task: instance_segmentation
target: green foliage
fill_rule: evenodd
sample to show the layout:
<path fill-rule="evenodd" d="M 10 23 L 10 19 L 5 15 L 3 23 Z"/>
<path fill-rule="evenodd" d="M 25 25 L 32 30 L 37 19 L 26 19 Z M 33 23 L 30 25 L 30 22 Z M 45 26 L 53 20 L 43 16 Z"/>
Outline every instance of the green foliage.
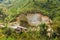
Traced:
<path fill-rule="evenodd" d="M 59 28 L 60 28 L 60 0 L 4 0 L 4 1 L 0 1 L 0 24 L 2 20 L 2 22 L 5 26 L 8 27 L 8 24 L 10 23 L 10 21 L 12 21 L 13 19 L 16 18 L 16 17 L 18 14 L 21 14 L 21 13 L 27 13 L 27 12 L 30 12 L 33 11 L 36 12 L 36 11 L 42 12 L 45 15 L 49 16 L 52 20 L 53 21 L 53 24 L 51 25 L 55 32 L 56 31 L 57 33 L 59 33 Z M 45 36 L 43 36 L 39 33 L 44 30 L 45 27 L 48 27 L 45 24 L 43 24 L 39 26 L 41 27 L 41 30 L 39 32 L 28 32 L 28 33 L 26 33 L 25 32 L 21 34 L 16 34 L 16 33 L 12 32 L 12 30 L 9 30 L 8 28 L 5 28 L 2 30 L 1 28 L 0 32 L 2 33 L 1 35 L 3 34 L 3 35 L 6 35 L 4 37 L 0 38 L 0 40 L 45 40 L 45 39 L 48 39 Z M 57 37 L 55 39 L 52 40 L 59 40 L 59 38 Z M 8 35 L 10 33 L 12 34 L 10 36 Z M 4 15 L 1 17 L 1 15 Z M 9 36 L 8 39 L 7 36 Z M 2 9 L 1 9 L 2 8 Z M 6 11 L 7 10 L 7 11 Z M 7 16 L 6 15 L 7 15 Z M 45 31 L 44 32 L 45 32 Z M 7 33 L 6 32 L 7 32 Z M 6 34 L 5 34 L 6 33 Z"/>

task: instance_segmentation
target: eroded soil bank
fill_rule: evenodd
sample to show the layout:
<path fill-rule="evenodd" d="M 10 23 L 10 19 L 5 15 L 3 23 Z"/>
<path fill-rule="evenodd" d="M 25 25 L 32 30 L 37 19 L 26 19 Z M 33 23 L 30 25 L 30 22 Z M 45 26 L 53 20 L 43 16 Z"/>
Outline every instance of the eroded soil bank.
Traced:
<path fill-rule="evenodd" d="M 9 27 L 13 28 L 22 27 L 26 28 L 25 27 L 27 28 L 31 28 L 31 30 L 37 30 L 35 29 L 39 30 L 39 27 L 37 27 L 41 24 L 46 24 L 49 28 L 52 23 L 52 20 L 47 16 L 44 15 L 40 13 L 35 12 L 37 13 L 31 13 L 23 14 L 19 14 L 14 20 L 14 22 L 9 23 Z"/>

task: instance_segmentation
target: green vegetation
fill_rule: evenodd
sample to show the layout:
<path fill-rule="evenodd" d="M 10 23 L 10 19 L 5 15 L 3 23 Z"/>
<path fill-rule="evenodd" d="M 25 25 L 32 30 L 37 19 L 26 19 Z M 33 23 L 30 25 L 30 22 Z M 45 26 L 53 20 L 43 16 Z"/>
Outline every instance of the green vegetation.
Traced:
<path fill-rule="evenodd" d="M 4 1 L 0 1 L 0 23 L 1 23 L 7 27 L 0 29 L 0 40 L 60 40 L 60 33 L 59 30 L 60 32 L 60 0 L 8 0 L 6 1 L 8 2 L 4 2 L 7 0 L 3 0 Z M 42 12 L 43 15 L 48 15 L 46 16 L 50 17 L 53 22 L 51 26 L 52 28 L 55 32 L 56 33 L 59 34 L 59 35 L 55 36 L 55 33 L 54 35 L 54 36 L 51 37 L 53 38 L 48 38 L 44 32 L 45 35 L 42 35 L 41 33 L 43 29 L 43 33 L 44 31 L 45 33 L 44 28 L 45 27 L 47 26 L 44 24 L 40 25 L 40 26 L 42 30 L 33 32 L 32 31 L 19 33 L 16 33 L 14 30 L 10 29 L 7 28 L 9 23 L 14 19 L 16 18 L 16 16 L 22 13 L 25 14 L 23 13 L 25 13 L 29 12 Z M 43 27 L 43 28 L 42 29 L 42 27 Z"/>

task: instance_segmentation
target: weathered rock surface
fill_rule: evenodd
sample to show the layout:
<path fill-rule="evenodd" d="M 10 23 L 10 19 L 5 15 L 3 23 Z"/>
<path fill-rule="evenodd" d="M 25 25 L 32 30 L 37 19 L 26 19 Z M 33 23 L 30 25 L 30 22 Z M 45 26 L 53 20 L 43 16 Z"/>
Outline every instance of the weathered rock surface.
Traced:
<path fill-rule="evenodd" d="M 24 24 L 26 25 L 28 24 L 32 26 L 38 26 L 39 24 L 41 24 L 41 23 L 45 23 L 45 24 L 49 25 L 50 23 L 52 23 L 51 19 L 48 16 L 45 16 L 39 13 L 29 13 L 25 15 L 25 14 L 20 14 L 16 19 L 17 22 L 19 23 L 20 22 L 21 25 L 23 26 L 22 24 Z M 23 23 L 22 23 L 23 22 Z M 22 23 L 22 24 L 21 23 Z"/>
<path fill-rule="evenodd" d="M 5 26 L 1 24 L 0 23 L 0 28 L 4 28 Z"/>

